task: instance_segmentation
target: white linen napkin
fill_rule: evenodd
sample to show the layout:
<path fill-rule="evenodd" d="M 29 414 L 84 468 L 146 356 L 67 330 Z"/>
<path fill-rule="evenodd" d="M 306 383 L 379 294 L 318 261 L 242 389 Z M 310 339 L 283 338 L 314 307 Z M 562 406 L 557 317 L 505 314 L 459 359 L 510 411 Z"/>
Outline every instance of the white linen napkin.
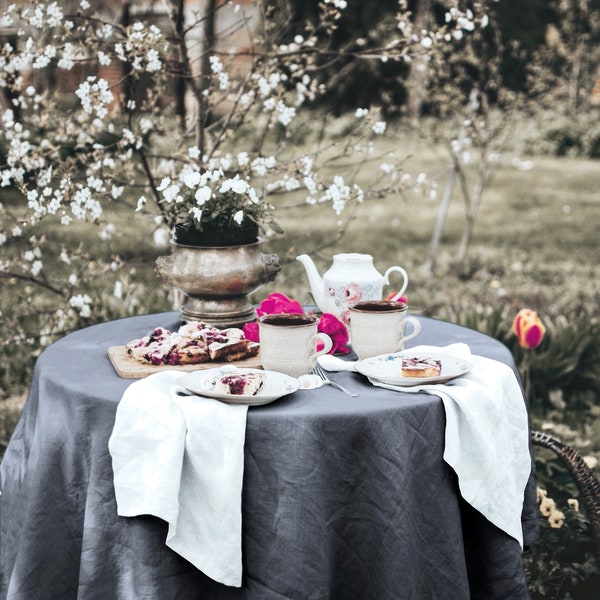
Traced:
<path fill-rule="evenodd" d="M 178 371 L 162 371 L 132 383 L 125 391 L 118 406 L 113 430 L 108 446 L 112 457 L 118 514 L 122 516 L 155 515 L 169 524 L 166 545 L 185 558 L 209 577 L 226 585 L 240 587 L 242 576 L 241 525 L 241 504 L 247 405 L 228 405 L 213 399 L 178 395 L 176 381 L 183 373 Z"/>
<path fill-rule="evenodd" d="M 456 472 L 462 497 L 492 522 L 523 545 L 521 518 L 525 488 L 531 472 L 528 417 L 521 389 L 512 369 L 504 363 L 472 354 L 467 344 L 458 343 L 444 347 L 420 346 L 410 349 L 420 352 L 432 352 L 448 354 L 471 361 L 474 367 L 469 373 L 446 383 L 404 387 L 386 384 L 370 379 L 374 385 L 404 392 L 422 391 L 439 396 L 444 404 L 446 420 L 444 459 Z"/>

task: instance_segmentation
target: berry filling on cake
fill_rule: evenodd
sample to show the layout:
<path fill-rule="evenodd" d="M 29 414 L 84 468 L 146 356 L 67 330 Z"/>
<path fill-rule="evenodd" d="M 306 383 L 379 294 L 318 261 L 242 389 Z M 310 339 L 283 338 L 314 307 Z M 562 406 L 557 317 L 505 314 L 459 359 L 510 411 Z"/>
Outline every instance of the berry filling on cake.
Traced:
<path fill-rule="evenodd" d="M 441 361 L 430 357 L 402 357 L 402 376 L 409 378 L 422 378 L 439 376 L 441 373 Z"/>
<path fill-rule="evenodd" d="M 214 389 L 216 393 L 240 396 L 254 396 L 262 389 L 264 382 L 266 376 L 262 373 L 246 373 L 242 374 L 234 374 L 222 376 L 216 379 Z"/>

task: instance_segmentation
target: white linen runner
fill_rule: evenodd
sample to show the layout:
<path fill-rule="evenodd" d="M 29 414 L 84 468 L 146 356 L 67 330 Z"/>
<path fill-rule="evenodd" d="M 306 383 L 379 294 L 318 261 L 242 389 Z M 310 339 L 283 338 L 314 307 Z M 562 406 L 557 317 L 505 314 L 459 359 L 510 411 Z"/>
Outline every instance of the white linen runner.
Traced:
<path fill-rule="evenodd" d="M 240 587 L 242 578 L 241 531 L 242 527 L 241 504 L 247 405 L 228 405 L 213 399 L 178 395 L 176 381 L 184 373 L 177 371 L 161 371 L 133 383 L 126 389 L 118 406 L 114 427 L 109 442 L 114 474 L 114 484 L 119 516 L 155 515 L 169 524 L 166 545 L 185 558 L 209 577 L 226 585 Z"/>
<path fill-rule="evenodd" d="M 462 497 L 495 525 L 517 540 L 523 548 L 523 536 L 521 518 L 525 489 L 532 467 L 529 446 L 529 430 L 528 417 L 521 388 L 511 368 L 504 363 L 472 354 L 467 344 L 458 343 L 443 347 L 421 345 L 410 349 L 420 352 L 431 352 L 447 354 L 471 361 L 474 368 L 467 374 L 443 384 L 404 387 L 386 384 L 370 379 L 374 385 L 397 391 L 410 392 L 422 391 L 439 396 L 444 404 L 446 420 L 444 459 L 456 472 Z"/>

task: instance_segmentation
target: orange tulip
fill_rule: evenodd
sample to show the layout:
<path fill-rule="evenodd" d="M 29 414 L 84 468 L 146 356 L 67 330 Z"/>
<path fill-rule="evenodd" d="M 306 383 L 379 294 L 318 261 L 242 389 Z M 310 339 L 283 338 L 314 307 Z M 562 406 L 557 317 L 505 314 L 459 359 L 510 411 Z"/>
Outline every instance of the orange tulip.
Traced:
<path fill-rule="evenodd" d="M 528 309 L 522 309 L 515 317 L 512 328 L 518 340 L 520 346 L 527 349 L 534 349 L 538 347 L 542 341 L 546 331 L 545 327 L 535 311 Z"/>

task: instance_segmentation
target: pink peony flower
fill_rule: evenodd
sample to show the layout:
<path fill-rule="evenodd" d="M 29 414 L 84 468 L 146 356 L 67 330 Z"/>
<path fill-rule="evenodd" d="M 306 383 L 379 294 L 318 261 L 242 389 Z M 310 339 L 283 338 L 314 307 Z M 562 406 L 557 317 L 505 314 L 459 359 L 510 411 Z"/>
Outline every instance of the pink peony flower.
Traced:
<path fill-rule="evenodd" d="M 278 292 L 275 292 L 268 295 L 260 304 L 256 311 L 259 317 L 268 314 L 291 313 L 303 313 L 304 311 L 302 305 L 297 301 L 289 298 L 283 294 Z"/>
<path fill-rule="evenodd" d="M 243 331 L 246 338 L 247 339 L 254 342 L 259 342 L 259 327 L 258 322 L 254 321 L 255 322 L 246 323 L 243 327 Z"/>
<path fill-rule="evenodd" d="M 328 313 L 323 313 L 318 322 L 318 331 L 326 334 L 332 339 L 333 345 L 329 353 L 332 354 L 338 353 L 345 354 L 350 352 L 348 345 L 349 338 L 347 328 L 335 315 Z"/>

